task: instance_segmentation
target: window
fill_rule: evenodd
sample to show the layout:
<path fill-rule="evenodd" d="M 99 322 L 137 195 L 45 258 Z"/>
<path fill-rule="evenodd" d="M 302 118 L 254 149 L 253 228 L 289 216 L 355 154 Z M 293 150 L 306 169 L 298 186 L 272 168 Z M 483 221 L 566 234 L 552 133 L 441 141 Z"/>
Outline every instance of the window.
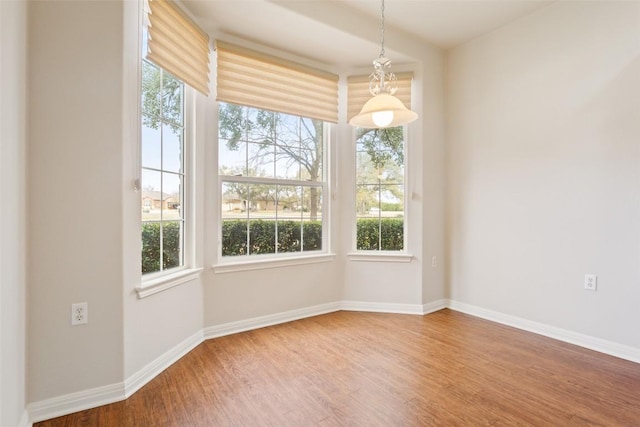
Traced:
<path fill-rule="evenodd" d="M 221 102 L 219 106 L 219 174 L 221 201 L 221 257 L 232 257 L 292 253 L 318 252 L 324 249 L 325 218 L 323 214 L 325 204 L 323 196 L 326 192 L 324 158 L 326 144 L 327 126 L 322 120 L 305 118 L 289 114 Z"/>
<path fill-rule="evenodd" d="M 185 84 L 144 58 L 142 62 L 141 109 L 141 163 L 142 249 L 142 274 L 164 271 L 184 265 L 185 216 L 184 129 L 185 120 L 184 98 Z"/>
<path fill-rule="evenodd" d="M 187 119 L 194 105 L 186 109 L 185 94 L 195 92 L 186 90 L 185 83 L 207 96 L 209 89 L 209 37 L 180 8 L 173 0 L 146 0 L 139 3 L 143 9 L 141 83 L 141 152 L 142 270 L 143 274 L 160 273 L 178 269 L 186 265 L 193 255 L 185 253 L 188 241 L 186 231 L 193 235 L 192 224 L 186 220 L 189 208 L 187 183 L 189 177 L 186 173 L 187 138 L 192 137 L 185 134 L 185 123 L 191 124 Z M 145 292 L 139 292 L 139 296 L 153 294 L 150 288 L 160 285 L 168 277 L 154 275 L 145 281 Z M 172 286 L 180 283 L 180 278 L 174 277 Z M 196 269 L 179 273 L 186 277 L 184 272 L 192 274 Z"/>
<path fill-rule="evenodd" d="M 218 137 L 220 200 L 220 257 L 226 260 L 244 260 L 262 255 L 273 258 L 312 253 L 327 253 L 326 194 L 326 153 L 329 123 L 336 123 L 338 118 L 338 76 L 328 72 L 217 40 L 217 84 L 216 99 L 219 103 L 219 133 Z"/>
<path fill-rule="evenodd" d="M 356 249 L 360 251 L 403 251 L 405 247 L 404 218 L 405 204 L 404 127 L 380 129 L 356 129 Z"/>

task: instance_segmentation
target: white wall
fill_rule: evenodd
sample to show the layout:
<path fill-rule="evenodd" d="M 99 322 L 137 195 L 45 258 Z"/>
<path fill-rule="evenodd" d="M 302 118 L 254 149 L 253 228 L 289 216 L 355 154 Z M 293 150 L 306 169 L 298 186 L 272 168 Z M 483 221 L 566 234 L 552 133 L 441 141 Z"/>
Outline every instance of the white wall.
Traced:
<path fill-rule="evenodd" d="M 424 58 L 425 68 L 422 84 L 422 113 L 423 129 L 421 166 L 424 197 L 419 199 L 422 204 L 422 267 L 423 271 L 422 288 L 422 304 L 428 304 L 446 298 L 445 266 L 447 261 L 445 257 L 445 187 L 446 171 L 444 157 L 446 144 L 444 124 L 444 107 L 445 103 L 444 88 L 444 55 L 441 51 L 427 48 L 423 54 Z M 432 264 L 432 257 L 436 257 L 436 266 Z"/>
<path fill-rule="evenodd" d="M 640 2 L 557 2 L 515 22 L 448 52 L 447 90 L 448 144 L 448 249 L 450 295 L 453 300 L 512 315 L 629 346 L 640 348 L 640 220 L 640 37 Z M 584 273 L 598 274 L 598 292 L 583 291 Z"/>
<path fill-rule="evenodd" d="M 22 1 L 11 2 L 3 1 L 0 6 L 0 198 L 2 205 L 0 212 L 0 419 L 0 426 L 17 426 L 25 423 L 26 389 L 26 321 L 25 317 L 26 273 L 25 219 L 26 215 L 25 193 L 26 163 L 26 76 L 27 4 Z"/>
<path fill-rule="evenodd" d="M 30 62 L 29 125 L 30 132 L 29 163 L 29 316 L 28 393 L 30 402 L 122 381 L 123 370 L 122 245 L 121 195 L 122 159 L 122 83 L 123 3 L 106 1 L 102 2 L 29 2 L 29 58 Z M 78 302 L 88 302 L 89 324 L 70 327 L 70 306 Z"/>

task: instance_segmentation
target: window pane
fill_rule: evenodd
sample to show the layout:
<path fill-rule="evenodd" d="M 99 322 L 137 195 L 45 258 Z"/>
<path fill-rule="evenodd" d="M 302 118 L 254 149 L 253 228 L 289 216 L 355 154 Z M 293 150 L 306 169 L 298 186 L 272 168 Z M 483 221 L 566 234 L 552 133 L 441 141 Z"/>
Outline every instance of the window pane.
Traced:
<path fill-rule="evenodd" d="M 302 224 L 301 221 L 289 220 L 278 220 L 277 224 L 278 252 L 297 252 L 301 251 L 301 228 Z"/>
<path fill-rule="evenodd" d="M 379 234 L 380 220 L 373 218 L 357 218 L 357 250 L 379 250 Z"/>
<path fill-rule="evenodd" d="M 267 143 L 248 143 L 248 165 L 247 176 L 258 177 L 274 177 L 274 161 L 275 151 L 274 153 L 275 146 Z"/>
<path fill-rule="evenodd" d="M 162 120 L 166 123 L 170 123 L 174 129 L 179 129 L 183 124 L 183 83 L 168 73 L 163 73 L 162 96 Z"/>
<path fill-rule="evenodd" d="M 148 273 L 155 272 L 160 270 L 160 232 L 161 228 L 159 222 L 142 223 L 142 273 Z"/>
<path fill-rule="evenodd" d="M 163 252 L 163 269 L 173 268 L 182 265 L 182 248 L 183 244 L 182 239 L 183 238 L 182 225 L 182 221 L 174 221 L 170 222 L 162 222 L 163 240 L 162 239 Z"/>
<path fill-rule="evenodd" d="M 275 253 L 275 220 L 271 219 L 267 220 L 259 219 L 257 220 L 249 220 L 249 231 L 250 235 L 249 240 L 249 255 L 267 254 L 271 254 Z"/>
<path fill-rule="evenodd" d="M 164 125 L 162 132 L 162 169 L 166 171 L 182 172 L 182 129 L 177 127 Z"/>
<path fill-rule="evenodd" d="M 307 180 L 315 182 L 323 181 L 322 148 L 317 146 L 317 149 L 313 149 L 309 150 L 305 149 L 301 149 L 302 167 L 300 180 Z"/>
<path fill-rule="evenodd" d="M 358 185 L 356 191 L 356 212 L 359 217 L 372 217 L 370 216 L 378 217 L 379 209 L 379 185 Z"/>
<path fill-rule="evenodd" d="M 248 107 L 242 107 L 243 111 L 244 127 L 246 131 L 246 141 L 270 145 L 273 145 L 273 122 L 278 113 L 263 111 Z"/>
<path fill-rule="evenodd" d="M 293 148 L 285 146 L 278 146 L 276 153 L 276 168 L 275 173 L 277 178 L 288 179 L 292 179 L 301 180 L 301 162 L 302 160 L 300 148 Z"/>
<path fill-rule="evenodd" d="M 399 184 L 392 185 L 383 185 L 381 189 L 381 196 L 380 209 L 383 217 L 402 217 L 404 213 L 404 186 Z"/>
<path fill-rule="evenodd" d="M 276 185 L 262 184 L 249 184 L 249 197 L 251 209 L 250 216 L 252 218 L 267 218 L 271 219 L 275 218 L 276 208 Z"/>
<path fill-rule="evenodd" d="M 161 174 L 160 172 L 143 169 L 141 186 L 142 190 L 141 194 L 142 214 L 142 221 L 161 220 L 162 199 L 160 190 L 161 186 Z"/>
<path fill-rule="evenodd" d="M 381 250 L 402 250 L 404 238 L 403 235 L 403 218 L 384 218 L 380 220 L 380 241 Z"/>
<path fill-rule="evenodd" d="M 226 182 L 222 184 L 222 205 L 221 209 L 223 218 L 247 218 L 248 202 L 248 185 L 241 183 Z"/>
<path fill-rule="evenodd" d="M 304 213 L 302 217 L 312 220 L 316 220 L 321 219 L 322 215 L 322 189 L 315 187 L 304 187 L 302 191 L 302 208 Z"/>
<path fill-rule="evenodd" d="M 160 98 L 161 76 L 161 72 L 159 68 L 152 64 L 146 61 L 142 61 L 141 101 L 143 114 L 157 122 L 161 116 L 160 112 L 161 106 Z"/>
<path fill-rule="evenodd" d="M 182 218 L 181 210 L 182 206 L 182 193 L 181 176 L 177 174 L 164 172 L 162 175 L 162 198 L 162 210 L 163 208 L 162 217 L 163 220 L 173 220 Z"/>
<path fill-rule="evenodd" d="M 142 116 L 141 141 L 141 156 L 142 166 L 150 168 L 159 169 L 161 168 L 161 137 L 160 126 L 154 128 L 152 119 L 148 116 Z"/>
<path fill-rule="evenodd" d="M 248 221 L 245 219 L 224 219 L 222 223 L 222 256 L 228 256 L 247 255 L 247 237 Z"/>
<path fill-rule="evenodd" d="M 303 222 L 303 250 L 306 251 L 322 250 L 322 224 L 321 220 L 315 220 L 305 219 Z"/>
<path fill-rule="evenodd" d="M 301 191 L 300 187 L 294 186 L 278 186 L 277 189 L 278 193 L 277 194 L 278 203 L 277 208 L 277 217 L 280 219 L 300 219 L 302 216 L 302 210 Z"/>
<path fill-rule="evenodd" d="M 219 142 L 219 174 L 230 176 L 246 176 L 247 174 L 246 168 L 247 160 L 246 146 L 245 142 L 222 139 Z"/>

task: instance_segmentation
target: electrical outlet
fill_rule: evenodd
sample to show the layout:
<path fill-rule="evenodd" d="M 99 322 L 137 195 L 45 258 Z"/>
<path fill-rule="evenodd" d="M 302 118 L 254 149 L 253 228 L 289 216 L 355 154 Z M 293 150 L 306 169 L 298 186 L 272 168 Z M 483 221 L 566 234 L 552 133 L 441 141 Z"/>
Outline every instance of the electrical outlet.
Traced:
<path fill-rule="evenodd" d="M 87 301 L 82 303 L 78 303 L 72 304 L 71 309 L 71 324 L 72 326 L 84 324 L 88 324 L 88 305 Z"/>
<path fill-rule="evenodd" d="M 584 289 L 587 290 L 593 291 L 597 291 L 597 276 L 593 274 L 585 274 L 584 283 Z"/>
<path fill-rule="evenodd" d="M 431 266 L 434 268 L 437 267 L 437 256 L 432 256 L 431 262 Z"/>

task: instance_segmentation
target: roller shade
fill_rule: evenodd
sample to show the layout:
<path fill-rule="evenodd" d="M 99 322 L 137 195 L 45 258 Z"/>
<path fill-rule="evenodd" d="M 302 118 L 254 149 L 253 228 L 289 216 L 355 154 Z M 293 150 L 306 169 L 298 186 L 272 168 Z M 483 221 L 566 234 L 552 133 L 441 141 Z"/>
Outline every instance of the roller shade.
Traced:
<path fill-rule="evenodd" d="M 209 90 L 209 42 L 208 35 L 201 30 L 172 0 L 149 0 L 149 10 L 148 49 L 147 58 L 188 85 L 208 96 Z"/>
<path fill-rule="evenodd" d="M 217 60 L 217 100 L 225 102 L 296 115 L 336 123 L 338 119 L 338 76 L 333 74 L 224 42 L 217 40 L 216 44 Z"/>
<path fill-rule="evenodd" d="M 369 90 L 369 75 L 364 76 L 352 76 L 348 78 L 348 114 L 347 121 L 358 114 L 364 105 L 372 96 Z M 411 109 L 411 84 L 413 77 L 413 73 L 400 73 L 396 75 L 398 88 L 394 96 L 398 98 L 407 108 Z"/>

